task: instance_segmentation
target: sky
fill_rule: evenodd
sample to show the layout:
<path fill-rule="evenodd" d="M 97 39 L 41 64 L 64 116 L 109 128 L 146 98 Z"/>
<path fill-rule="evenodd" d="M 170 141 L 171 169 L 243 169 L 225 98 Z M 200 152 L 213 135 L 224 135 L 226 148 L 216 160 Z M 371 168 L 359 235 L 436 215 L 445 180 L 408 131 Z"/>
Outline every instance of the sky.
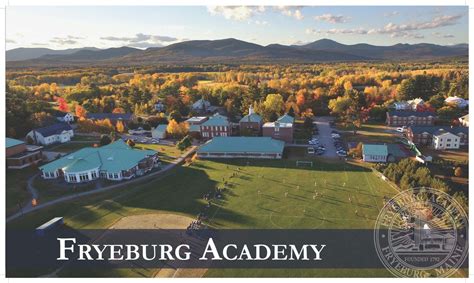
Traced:
<path fill-rule="evenodd" d="M 468 42 L 468 6 L 425 6 L 421 7 L 411 6 L 234 6 L 106 6 L 48 7 L 8 6 L 6 12 L 6 32 L 7 50 L 19 47 L 43 47 L 55 49 L 62 49 L 84 47 L 94 47 L 103 48 L 125 46 L 144 48 L 162 46 L 188 40 L 235 38 L 263 45 L 275 43 L 287 45 L 308 43 L 323 38 L 328 38 L 345 44 L 366 43 L 377 45 L 391 45 L 399 43 L 430 43 L 449 45 Z"/>

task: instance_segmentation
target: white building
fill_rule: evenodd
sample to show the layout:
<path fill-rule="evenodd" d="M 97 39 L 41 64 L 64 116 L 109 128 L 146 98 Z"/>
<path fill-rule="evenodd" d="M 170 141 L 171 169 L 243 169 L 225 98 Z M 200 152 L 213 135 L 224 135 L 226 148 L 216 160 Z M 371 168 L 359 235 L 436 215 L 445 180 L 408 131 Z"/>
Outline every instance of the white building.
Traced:
<path fill-rule="evenodd" d="M 27 140 L 30 139 L 36 144 L 43 145 L 48 145 L 56 143 L 62 143 L 69 142 L 74 135 L 74 132 L 71 126 L 67 123 L 58 123 L 42 128 L 34 129 L 27 134 Z"/>
<path fill-rule="evenodd" d="M 193 111 L 202 112 L 206 112 L 211 105 L 212 104 L 208 101 L 201 98 L 202 99 L 200 99 L 194 103 L 193 102 L 192 109 Z"/>
<path fill-rule="evenodd" d="M 467 114 L 459 118 L 459 122 L 465 127 L 469 127 L 469 114 Z"/>
<path fill-rule="evenodd" d="M 432 143 L 433 148 L 437 150 L 452 149 L 459 149 L 460 145 L 460 137 L 450 132 L 441 129 L 433 134 Z"/>
<path fill-rule="evenodd" d="M 418 106 L 423 106 L 424 104 L 424 100 L 420 98 L 418 98 L 411 100 L 407 101 L 410 105 L 413 111 L 416 111 L 418 108 Z"/>
<path fill-rule="evenodd" d="M 445 103 L 448 105 L 451 105 L 460 108 L 464 108 L 468 106 L 468 101 L 462 98 L 455 96 L 453 97 L 448 97 L 445 99 Z"/>
<path fill-rule="evenodd" d="M 54 114 L 55 117 L 59 122 L 70 123 L 74 122 L 74 115 L 72 113 L 64 112 L 58 112 Z"/>
<path fill-rule="evenodd" d="M 408 102 L 404 101 L 398 101 L 400 102 L 395 102 L 393 105 L 393 106 L 395 109 L 396 110 L 410 110 L 412 109 L 410 104 Z"/>

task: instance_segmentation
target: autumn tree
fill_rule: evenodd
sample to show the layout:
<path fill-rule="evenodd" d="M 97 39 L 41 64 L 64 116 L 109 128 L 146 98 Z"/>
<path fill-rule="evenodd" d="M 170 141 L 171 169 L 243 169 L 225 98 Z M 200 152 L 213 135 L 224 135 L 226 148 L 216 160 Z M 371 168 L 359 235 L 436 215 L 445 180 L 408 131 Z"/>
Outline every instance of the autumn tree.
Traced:
<path fill-rule="evenodd" d="M 173 119 L 169 121 L 166 131 L 167 131 L 167 133 L 176 138 L 179 138 L 185 136 L 188 132 L 189 128 L 188 124 L 184 122 L 180 123 L 176 122 L 177 121 Z"/>
<path fill-rule="evenodd" d="M 84 109 L 85 108 L 79 105 L 76 105 L 75 108 L 75 116 L 76 116 L 80 119 L 85 119 L 87 115 L 87 111 Z"/>
<path fill-rule="evenodd" d="M 64 112 L 69 112 L 69 107 L 65 99 L 61 97 L 60 96 L 57 100 L 58 106 L 58 110 Z"/>
<path fill-rule="evenodd" d="M 116 129 L 118 133 L 122 133 L 126 130 L 125 129 L 124 125 L 122 121 L 117 121 L 116 124 Z"/>

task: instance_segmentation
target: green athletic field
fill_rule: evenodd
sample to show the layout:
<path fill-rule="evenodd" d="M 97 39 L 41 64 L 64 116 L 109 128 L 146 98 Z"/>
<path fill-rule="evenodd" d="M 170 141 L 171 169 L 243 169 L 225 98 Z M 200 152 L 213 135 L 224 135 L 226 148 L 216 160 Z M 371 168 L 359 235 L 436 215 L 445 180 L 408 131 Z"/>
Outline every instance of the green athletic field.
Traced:
<path fill-rule="evenodd" d="M 295 160 L 240 160 L 208 161 L 198 160 L 192 166 L 176 168 L 166 176 L 138 186 L 118 190 L 57 205 L 31 214 L 8 224 L 8 229 L 24 227 L 36 227 L 55 216 L 64 216 L 67 224 L 71 227 L 81 229 L 106 228 L 124 216 L 158 212 L 177 213 L 195 217 L 206 203 L 201 197 L 210 189 L 227 187 L 223 199 L 215 202 L 210 212 L 210 225 L 216 228 L 279 228 L 284 229 L 307 228 L 315 229 L 338 228 L 372 228 L 379 211 L 383 205 L 383 196 L 394 196 L 397 191 L 367 168 L 347 163 L 313 160 L 313 167 L 296 167 Z M 270 270 L 211 270 L 205 275 L 214 277 L 237 276 L 273 276 Z M 275 271 L 274 276 L 341 276 L 337 270 L 281 270 Z M 80 275 L 87 276 L 150 276 L 151 271 L 117 270 L 106 274 L 102 272 Z M 369 276 L 375 272 L 380 276 L 390 276 L 385 270 L 360 271 L 354 272 L 347 271 L 347 276 Z M 58 275 L 71 275 L 66 272 Z"/>

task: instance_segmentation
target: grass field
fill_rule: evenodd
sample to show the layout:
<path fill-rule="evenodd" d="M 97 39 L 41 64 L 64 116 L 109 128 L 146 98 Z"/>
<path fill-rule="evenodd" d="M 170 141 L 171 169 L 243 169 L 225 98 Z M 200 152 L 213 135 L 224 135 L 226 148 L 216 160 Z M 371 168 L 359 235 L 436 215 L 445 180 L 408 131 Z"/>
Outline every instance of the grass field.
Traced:
<path fill-rule="evenodd" d="M 8 169 L 6 172 L 6 211 L 7 215 L 17 212 L 19 208 L 18 204 L 25 205 L 30 199 L 30 195 L 27 189 L 27 181 L 28 177 L 34 175 L 38 168 L 32 167 L 28 167 L 20 170 L 14 169 Z"/>
<path fill-rule="evenodd" d="M 228 189 L 221 200 L 217 201 L 210 212 L 211 218 L 210 225 L 216 228 L 279 228 L 284 229 L 307 228 L 311 229 L 344 228 L 372 228 L 376 217 L 383 204 L 383 195 L 391 196 L 397 192 L 367 168 L 346 163 L 314 161 L 314 167 L 295 167 L 295 160 L 263 161 L 234 160 L 223 162 L 201 160 L 190 166 L 176 168 L 169 175 L 140 186 L 110 192 L 54 206 L 24 217 L 8 224 L 8 229 L 36 227 L 55 216 L 64 216 L 67 224 L 72 227 L 80 229 L 107 228 L 124 216 L 163 212 L 180 214 L 195 217 L 205 204 L 202 195 L 217 186 L 222 187 L 226 181 Z M 339 276 L 338 271 L 307 270 L 278 271 L 279 276 Z M 115 276 L 149 276 L 150 274 L 135 270 L 115 270 Z M 239 276 L 270 276 L 269 270 L 246 270 L 238 272 Z M 206 276 L 217 277 L 234 275 L 236 271 L 210 270 Z M 102 271 L 94 276 L 106 276 Z"/>

